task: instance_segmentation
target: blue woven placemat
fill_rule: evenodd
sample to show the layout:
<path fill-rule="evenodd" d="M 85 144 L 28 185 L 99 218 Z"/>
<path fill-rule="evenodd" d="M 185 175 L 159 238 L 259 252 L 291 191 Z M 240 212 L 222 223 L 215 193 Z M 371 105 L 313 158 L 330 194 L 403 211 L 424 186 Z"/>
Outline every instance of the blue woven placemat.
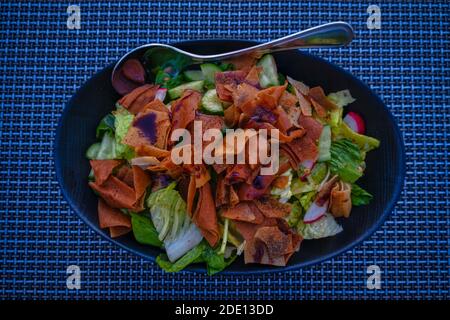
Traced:
<path fill-rule="evenodd" d="M 0 253 L 0 298 L 135 298 L 160 299 L 185 298 L 199 299 L 214 298 L 342 299 L 357 298 L 449 298 L 449 169 L 450 11 L 448 1 L 411 2 L 407 1 L 291 1 L 199 1 L 87 2 L 69 3 L 65 1 L 2 1 L 0 5 L 0 97 Z M 319 265 L 291 272 L 242 276 L 209 276 L 192 273 L 166 274 L 153 264 L 110 244 L 88 228 L 69 207 L 61 195 L 55 176 L 53 150 L 57 122 L 66 102 L 83 82 L 131 48 L 149 42 L 164 42 L 211 38 L 246 39 L 265 41 L 309 27 L 336 20 L 348 21 L 355 29 L 357 37 L 349 48 L 313 52 L 345 68 L 367 83 L 384 101 L 398 120 L 405 141 L 407 157 L 407 175 L 402 196 L 391 216 L 375 235 L 351 251 Z M 382 274 L 381 290 L 370 290 L 366 288 L 367 267 L 374 264 L 380 266 Z M 81 290 L 66 289 L 66 267 L 73 264 L 81 267 Z M 68 4 L 80 5 L 81 30 L 69 30 L 66 25 Z M 368 29 L 366 23 L 368 16 L 367 7 L 375 3 L 381 8 L 381 30 Z"/>

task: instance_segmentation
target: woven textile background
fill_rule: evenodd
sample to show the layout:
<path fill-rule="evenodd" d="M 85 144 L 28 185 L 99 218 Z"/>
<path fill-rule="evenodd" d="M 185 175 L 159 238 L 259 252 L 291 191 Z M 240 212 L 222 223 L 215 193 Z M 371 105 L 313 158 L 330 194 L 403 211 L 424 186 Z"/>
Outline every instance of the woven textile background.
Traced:
<path fill-rule="evenodd" d="M 357 298 L 450 298 L 449 256 L 450 232 L 449 164 L 450 30 L 450 4 L 446 1 L 311 1 L 182 1 L 102 2 L 77 1 L 2 1 L 0 5 L 0 155 L 0 298 L 101 298 L 162 299 L 185 298 L 197 299 L 216 298 L 342 299 Z M 349 48 L 310 51 L 347 69 L 369 85 L 384 101 L 398 120 L 406 146 L 407 175 L 402 196 L 388 220 L 374 236 L 352 250 L 324 263 L 292 272 L 242 276 L 219 275 L 214 277 L 193 273 L 166 274 L 153 264 L 110 244 L 88 228 L 69 207 L 61 195 L 55 176 L 53 153 L 55 130 L 65 104 L 83 82 L 131 48 L 149 42 L 167 42 L 194 39 L 221 38 L 266 41 L 309 27 L 336 20 L 348 21 L 358 35 Z M 382 290 L 366 290 L 366 267 L 374 263 L 382 269 Z M 80 265 L 82 281 L 80 290 L 66 290 L 66 267 L 72 264 Z M 69 30 L 66 25 L 67 6 L 78 4 L 81 10 L 81 30 Z M 381 30 L 368 30 L 366 23 L 370 4 L 378 4 L 381 10 Z"/>

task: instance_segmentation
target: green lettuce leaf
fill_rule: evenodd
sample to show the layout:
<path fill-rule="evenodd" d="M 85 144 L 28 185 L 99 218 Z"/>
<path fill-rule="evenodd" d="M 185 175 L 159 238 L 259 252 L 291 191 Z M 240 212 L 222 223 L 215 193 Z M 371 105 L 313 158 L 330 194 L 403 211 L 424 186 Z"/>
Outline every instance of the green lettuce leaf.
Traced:
<path fill-rule="evenodd" d="M 103 118 L 99 124 L 96 129 L 96 138 L 100 138 L 106 133 L 110 134 L 114 134 L 115 126 L 114 127 L 115 119 L 114 115 L 110 114 L 108 114 Z"/>
<path fill-rule="evenodd" d="M 371 200 L 373 197 L 372 195 L 362 188 L 355 184 L 352 184 L 351 191 L 351 195 L 352 205 L 357 206 L 363 205 L 367 205 Z"/>
<path fill-rule="evenodd" d="M 104 133 L 101 143 L 95 143 L 87 150 L 86 154 L 87 158 L 95 160 L 109 160 L 117 158 L 116 143 L 114 137 L 114 135 L 109 133 Z"/>
<path fill-rule="evenodd" d="M 203 253 L 205 249 L 205 245 L 202 241 L 200 244 L 190 250 L 186 253 L 180 258 L 174 262 L 169 261 L 167 254 L 161 254 L 157 257 L 156 262 L 161 268 L 167 272 L 178 272 L 182 270 L 189 265 L 193 263 L 201 262 Z"/>
<path fill-rule="evenodd" d="M 237 255 L 234 253 L 229 257 L 225 259 L 224 255 L 219 253 L 219 249 L 215 250 L 206 244 L 204 246 L 205 248 L 200 259 L 207 264 L 207 272 L 210 276 L 215 274 L 223 270 L 228 266 L 236 259 Z"/>
<path fill-rule="evenodd" d="M 342 181 L 353 183 L 362 176 L 365 165 L 363 159 L 364 157 L 359 148 L 356 144 L 347 139 L 341 139 L 336 141 L 332 142 L 330 150 L 331 154 L 331 158 L 329 162 L 331 173 L 339 175 Z"/>
<path fill-rule="evenodd" d="M 292 194 L 297 195 L 313 191 L 316 191 L 320 184 L 327 175 L 328 167 L 326 163 L 316 163 L 310 173 L 307 177 L 305 181 L 297 177 L 292 179 L 291 190 Z M 303 175 L 303 173 L 299 171 L 299 175 Z"/>
<path fill-rule="evenodd" d="M 154 82 L 162 87 L 170 89 L 175 87 L 185 82 L 184 75 L 180 72 L 192 63 L 192 60 L 188 57 L 175 51 L 159 47 L 155 47 L 145 51 L 144 57 L 145 65 L 149 74 L 153 74 L 155 78 Z"/>
<path fill-rule="evenodd" d="M 142 244 L 150 245 L 158 247 L 162 247 L 163 243 L 158 239 L 158 233 L 151 220 L 147 217 L 141 214 L 131 213 L 131 221 L 133 233 L 136 241 Z"/>
<path fill-rule="evenodd" d="M 290 199 L 293 194 L 291 189 L 291 185 L 293 178 L 292 169 L 290 169 L 281 175 L 283 176 L 287 176 L 288 178 L 288 182 L 286 186 L 287 187 L 282 188 L 282 189 L 274 187 L 271 190 L 270 194 L 278 197 L 280 202 L 285 203 Z"/>
<path fill-rule="evenodd" d="M 356 101 L 351 95 L 351 94 L 349 90 L 343 90 L 338 92 L 330 93 L 327 97 L 327 98 L 340 108 L 342 108 Z"/>
<path fill-rule="evenodd" d="M 208 275 L 213 275 L 223 270 L 233 262 L 237 257 L 234 252 L 229 258 L 225 258 L 224 255 L 219 253 L 219 248 L 215 249 L 211 248 L 204 240 L 199 244 L 193 248 L 175 262 L 171 262 L 168 258 L 166 254 L 162 254 L 157 257 L 156 261 L 161 268 L 167 272 L 179 272 L 191 264 L 198 263 L 206 263 Z"/>
<path fill-rule="evenodd" d="M 186 82 L 187 82 L 182 73 L 176 74 L 178 75 L 173 76 L 168 73 L 163 71 L 164 70 L 159 70 L 156 75 L 155 78 L 155 84 L 158 84 L 165 88 L 170 89 L 174 88 Z"/>
<path fill-rule="evenodd" d="M 118 110 L 114 114 L 109 114 L 102 119 L 96 130 L 96 137 L 101 138 L 101 142 L 97 142 L 90 146 L 86 152 L 86 157 L 89 159 L 101 160 L 118 159 L 124 159 L 131 160 L 135 155 L 133 148 L 122 143 L 122 140 L 126 135 L 133 120 L 134 116 L 121 106 L 118 106 Z"/>
<path fill-rule="evenodd" d="M 97 156 L 101 146 L 101 143 L 98 142 L 93 144 L 87 150 L 85 155 L 87 159 L 93 160 L 97 159 Z"/>
<path fill-rule="evenodd" d="M 218 65 L 219 67 L 222 71 L 222 72 L 234 70 L 234 65 L 232 63 L 228 63 L 222 62 Z"/>
<path fill-rule="evenodd" d="M 292 205 L 291 211 L 289 215 L 285 218 L 289 226 L 292 227 L 296 226 L 302 217 L 302 213 L 303 213 L 302 207 L 299 201 L 295 201 Z"/>
<path fill-rule="evenodd" d="M 305 193 L 301 195 L 298 195 L 297 197 L 304 211 L 306 211 L 311 205 L 315 197 L 316 193 L 316 191 L 310 191 L 312 192 Z"/>
<path fill-rule="evenodd" d="M 304 181 L 297 177 L 293 179 L 291 186 L 291 190 L 292 194 L 297 196 L 298 195 L 312 191 L 316 190 L 316 184 L 312 183 L 311 184 L 308 180 Z"/>
<path fill-rule="evenodd" d="M 154 72 L 161 69 L 171 74 L 177 73 L 191 64 L 192 64 L 192 60 L 188 57 L 175 51 L 160 47 L 155 47 L 148 50 L 144 53 L 145 66 L 149 68 Z"/>
<path fill-rule="evenodd" d="M 122 143 L 122 142 L 128 131 L 131 126 L 134 119 L 134 115 L 124 108 L 119 107 L 115 114 L 115 123 L 114 121 L 115 133 L 116 147 L 117 159 L 125 159 L 130 160 L 135 157 L 135 153 L 132 147 Z"/>
<path fill-rule="evenodd" d="M 168 186 L 150 194 L 146 200 L 146 204 L 150 211 L 151 218 L 158 234 L 159 240 L 163 241 L 167 255 L 170 261 L 174 262 L 183 255 L 201 242 L 203 238 L 198 228 L 191 220 L 187 212 L 186 203 L 178 192 L 174 189 L 176 184 L 175 181 Z"/>
<path fill-rule="evenodd" d="M 316 163 L 313 168 L 310 174 L 310 175 L 307 176 L 307 180 L 314 184 L 318 185 L 323 181 L 327 174 L 328 168 L 327 164 L 325 163 Z"/>
<path fill-rule="evenodd" d="M 346 123 L 342 121 L 339 128 L 336 132 L 336 136 L 339 138 L 345 138 L 350 140 L 354 143 L 358 145 L 358 146 L 362 151 L 367 152 L 374 149 L 378 147 L 380 143 L 380 141 L 372 137 L 360 134 L 357 133 L 350 128 Z"/>

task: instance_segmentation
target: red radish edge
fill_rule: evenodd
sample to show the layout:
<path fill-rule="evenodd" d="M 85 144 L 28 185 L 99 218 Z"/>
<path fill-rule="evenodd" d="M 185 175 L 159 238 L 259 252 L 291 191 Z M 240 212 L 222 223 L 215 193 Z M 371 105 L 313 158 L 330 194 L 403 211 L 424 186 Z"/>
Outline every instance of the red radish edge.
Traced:
<path fill-rule="evenodd" d="M 313 202 L 311 205 L 308 209 L 304 217 L 304 223 L 309 224 L 317 221 L 322 218 L 325 214 L 328 206 L 328 200 L 324 205 L 320 206 Z"/>
<path fill-rule="evenodd" d="M 346 124 L 354 131 L 360 134 L 364 134 L 365 130 L 365 126 L 363 118 L 357 113 L 353 112 L 349 112 L 343 119 Z"/>
<path fill-rule="evenodd" d="M 310 174 L 316 163 L 315 161 L 311 160 L 306 160 L 301 163 L 301 164 L 304 168 L 308 170 L 308 171 L 303 174 L 300 178 L 302 181 L 306 181 L 307 176 Z"/>

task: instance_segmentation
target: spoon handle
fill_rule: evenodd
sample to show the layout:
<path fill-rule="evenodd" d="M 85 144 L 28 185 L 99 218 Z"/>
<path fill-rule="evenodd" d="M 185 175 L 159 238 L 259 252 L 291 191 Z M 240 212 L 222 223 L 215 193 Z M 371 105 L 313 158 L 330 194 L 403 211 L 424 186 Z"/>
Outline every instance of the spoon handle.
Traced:
<path fill-rule="evenodd" d="M 351 42 L 354 36 L 353 28 L 347 23 L 339 21 L 325 24 L 302 31 L 262 44 L 226 53 L 211 55 L 199 55 L 191 54 L 192 58 L 196 60 L 207 61 L 227 59 L 243 55 L 254 55 L 259 56 L 268 53 L 287 50 L 303 48 L 323 48 L 343 46 Z"/>

